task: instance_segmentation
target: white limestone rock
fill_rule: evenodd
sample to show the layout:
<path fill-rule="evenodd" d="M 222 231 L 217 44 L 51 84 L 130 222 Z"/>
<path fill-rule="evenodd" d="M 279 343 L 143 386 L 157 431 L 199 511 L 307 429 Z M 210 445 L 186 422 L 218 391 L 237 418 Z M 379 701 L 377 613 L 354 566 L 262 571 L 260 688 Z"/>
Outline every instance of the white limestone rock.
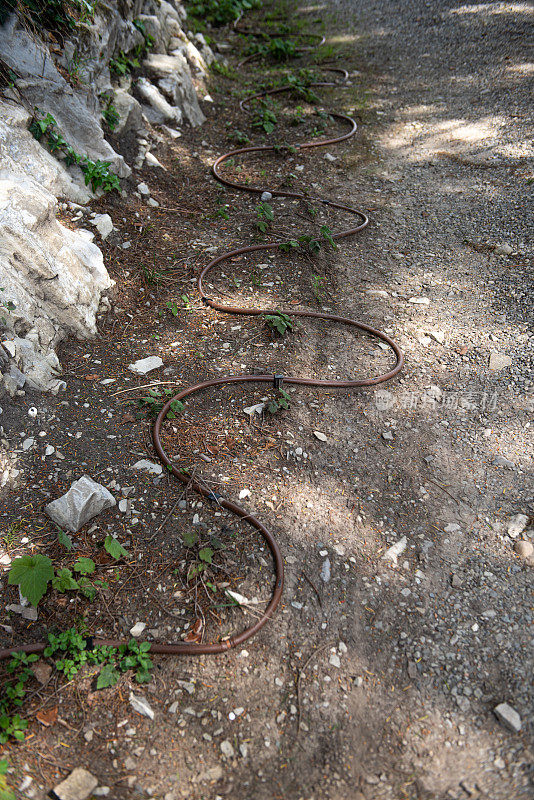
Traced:
<path fill-rule="evenodd" d="M 2 298 L 15 304 L 14 311 L 4 310 L 7 332 L 5 339 L 9 341 L 16 365 L 25 374 L 32 388 L 51 390 L 57 387 L 57 378 L 62 370 L 53 348 L 69 333 L 85 339 L 96 334 L 96 315 L 102 294 L 113 285 L 104 265 L 101 251 L 90 241 L 92 233 L 67 229 L 55 219 L 56 201 L 50 192 L 25 175 L 11 174 L 0 180 L 0 227 L 2 231 L 2 247 L 0 251 L 0 284 L 4 289 Z M 13 332 L 25 330 L 24 339 Z"/>
<path fill-rule="evenodd" d="M 116 501 L 112 494 L 103 486 L 85 475 L 72 484 L 68 492 L 45 506 L 46 513 L 61 528 L 76 532 L 91 519 L 106 509 L 116 505 Z"/>

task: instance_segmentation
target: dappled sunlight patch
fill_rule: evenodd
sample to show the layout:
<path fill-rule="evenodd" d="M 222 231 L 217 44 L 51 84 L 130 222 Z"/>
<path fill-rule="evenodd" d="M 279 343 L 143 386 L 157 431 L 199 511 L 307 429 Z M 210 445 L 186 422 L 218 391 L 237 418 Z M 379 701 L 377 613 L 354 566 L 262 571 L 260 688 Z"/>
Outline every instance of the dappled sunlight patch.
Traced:
<path fill-rule="evenodd" d="M 450 9 L 448 13 L 449 16 L 460 15 L 479 14 L 485 16 L 491 16 L 507 14 L 523 14 L 529 16 L 534 15 L 534 10 L 530 4 L 524 3 L 498 3 L 487 3 L 463 5 L 457 8 Z"/>

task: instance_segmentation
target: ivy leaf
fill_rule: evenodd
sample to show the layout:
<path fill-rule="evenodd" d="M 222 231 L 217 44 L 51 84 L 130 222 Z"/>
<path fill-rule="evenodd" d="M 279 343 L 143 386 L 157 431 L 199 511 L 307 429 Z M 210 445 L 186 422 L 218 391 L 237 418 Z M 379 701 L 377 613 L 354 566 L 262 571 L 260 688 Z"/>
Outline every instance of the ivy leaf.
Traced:
<path fill-rule="evenodd" d="M 14 560 L 9 573 L 8 583 L 18 585 L 22 595 L 28 599 L 32 605 L 36 607 L 46 591 L 48 583 L 54 578 L 54 571 L 51 559 L 46 556 L 39 554 L 31 555 L 26 555 Z"/>
<path fill-rule="evenodd" d="M 105 664 L 102 668 L 97 679 L 97 689 L 101 689 L 116 685 L 120 677 L 118 672 L 113 664 Z"/>
<path fill-rule="evenodd" d="M 71 570 L 67 568 L 62 568 L 52 580 L 52 584 L 54 588 L 61 592 L 65 592 L 71 590 L 77 590 L 79 586 L 78 582 L 73 578 Z"/>
<path fill-rule="evenodd" d="M 95 562 L 91 559 L 84 557 L 79 557 L 75 563 L 73 567 L 75 571 L 83 575 L 92 574 L 95 570 Z"/>
<path fill-rule="evenodd" d="M 60 528 L 57 525 L 58 529 L 58 541 L 66 550 L 70 551 L 74 549 L 74 545 L 71 538 Z"/>
<path fill-rule="evenodd" d="M 114 560 L 120 560 L 121 558 L 129 556 L 129 552 L 111 535 L 107 535 L 104 542 L 104 546 L 106 550 L 109 554 Z"/>
<path fill-rule="evenodd" d="M 207 547 L 202 549 L 199 552 L 199 558 L 204 562 L 211 564 L 212 562 L 213 550 Z"/>
<path fill-rule="evenodd" d="M 194 546 L 198 539 L 198 534 L 194 531 L 186 531 L 182 533 L 182 538 L 185 546 L 189 548 Z"/>

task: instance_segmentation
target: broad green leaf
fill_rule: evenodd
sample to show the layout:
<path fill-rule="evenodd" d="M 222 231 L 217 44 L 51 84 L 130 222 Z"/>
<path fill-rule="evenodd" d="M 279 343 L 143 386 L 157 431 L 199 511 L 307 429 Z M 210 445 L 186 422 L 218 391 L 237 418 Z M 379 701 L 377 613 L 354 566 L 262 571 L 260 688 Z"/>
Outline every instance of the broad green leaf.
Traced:
<path fill-rule="evenodd" d="M 73 566 L 73 569 L 83 575 L 92 574 L 95 570 L 95 563 L 92 559 L 85 557 L 79 557 Z"/>
<path fill-rule="evenodd" d="M 58 541 L 66 550 L 70 551 L 74 549 L 74 545 L 71 538 L 60 528 L 57 525 L 58 529 Z"/>
<path fill-rule="evenodd" d="M 61 592 L 72 590 L 77 590 L 79 586 L 78 582 L 73 578 L 71 570 L 67 568 L 62 568 L 51 581 L 54 588 Z"/>
<path fill-rule="evenodd" d="M 48 583 L 54 576 L 54 571 L 51 560 L 46 556 L 39 554 L 31 555 L 26 555 L 14 560 L 9 573 L 8 583 L 18 585 L 22 595 L 28 599 L 32 605 L 36 607 L 46 591 Z"/>
<path fill-rule="evenodd" d="M 193 547 L 196 543 L 198 539 L 198 534 L 194 531 L 187 531 L 182 533 L 182 538 L 186 547 Z"/>
<path fill-rule="evenodd" d="M 118 560 L 124 557 L 129 556 L 129 553 L 112 535 L 107 535 L 104 544 L 105 549 L 113 559 Z"/>
<path fill-rule="evenodd" d="M 199 552 L 199 558 L 203 561 L 210 564 L 212 563 L 213 550 L 207 547 L 202 549 Z"/>
<path fill-rule="evenodd" d="M 97 689 L 108 688 L 106 687 L 114 686 L 118 681 L 120 676 L 118 672 L 113 664 L 105 664 L 102 668 L 98 676 L 97 681 Z"/>

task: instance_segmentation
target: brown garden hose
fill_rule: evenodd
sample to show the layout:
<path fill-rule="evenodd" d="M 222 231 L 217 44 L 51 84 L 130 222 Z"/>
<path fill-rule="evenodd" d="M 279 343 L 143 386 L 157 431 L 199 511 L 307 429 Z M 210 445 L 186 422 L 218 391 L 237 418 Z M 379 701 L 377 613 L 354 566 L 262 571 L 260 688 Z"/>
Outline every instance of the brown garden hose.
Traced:
<path fill-rule="evenodd" d="M 291 376 L 275 376 L 268 374 L 251 374 L 227 376 L 205 381 L 188 387 L 167 401 L 158 416 L 153 428 L 153 440 L 155 451 L 164 465 L 174 476 L 204 497 L 236 515 L 262 534 L 274 559 L 275 580 L 270 603 L 257 621 L 234 637 L 215 643 L 198 643 L 181 641 L 176 643 L 161 644 L 150 642 L 152 653 L 175 655 L 196 655 L 220 653 L 240 645 L 260 630 L 272 616 L 281 599 L 284 577 L 284 567 L 280 550 L 273 535 L 259 520 L 233 501 L 225 499 L 178 469 L 172 462 L 162 446 L 160 435 L 161 428 L 173 403 L 184 400 L 197 392 L 217 386 L 252 383 L 269 384 L 279 388 L 282 381 L 284 385 L 299 385 L 327 388 L 351 388 L 377 385 L 391 379 L 402 369 L 404 358 L 399 346 L 385 333 L 366 324 L 349 318 L 321 312 L 288 309 L 280 312 L 292 317 L 325 320 L 350 326 L 378 338 L 390 347 L 395 357 L 395 365 L 387 372 L 376 376 L 347 380 L 320 380 Z M 222 177 L 218 169 L 228 158 L 247 153 L 260 152 L 276 152 L 277 147 L 269 145 L 244 147 L 223 154 L 212 165 L 212 173 L 219 182 L 231 188 L 259 194 L 268 191 L 273 196 L 294 198 L 320 202 L 330 207 L 354 214 L 358 219 L 358 225 L 331 235 L 336 240 L 356 234 L 367 226 L 368 218 L 363 212 L 345 204 L 319 197 L 312 197 L 303 193 L 250 187 Z M 206 295 L 202 281 L 216 265 L 243 254 L 279 248 L 281 242 L 245 246 L 225 253 L 215 258 L 203 268 L 198 277 L 198 291 L 203 302 L 215 310 L 235 315 L 259 316 L 270 312 L 266 309 L 248 308 L 223 304 Z M 357 127 L 353 118 L 332 112 L 330 116 L 349 126 L 349 131 L 335 138 L 294 145 L 297 151 L 335 144 L 353 136 Z M 43 642 L 9 648 L 0 651 L 0 659 L 5 659 L 15 652 L 42 653 L 47 645 Z M 263 96 L 292 90 L 293 86 L 285 86 L 260 93 L 241 102 L 241 107 L 246 110 L 249 102 Z M 90 647 L 106 646 L 119 647 L 125 640 L 89 638 Z M 339 84 L 316 82 L 309 86 L 330 86 Z M 331 69 L 344 77 L 348 77 L 344 70 Z"/>

